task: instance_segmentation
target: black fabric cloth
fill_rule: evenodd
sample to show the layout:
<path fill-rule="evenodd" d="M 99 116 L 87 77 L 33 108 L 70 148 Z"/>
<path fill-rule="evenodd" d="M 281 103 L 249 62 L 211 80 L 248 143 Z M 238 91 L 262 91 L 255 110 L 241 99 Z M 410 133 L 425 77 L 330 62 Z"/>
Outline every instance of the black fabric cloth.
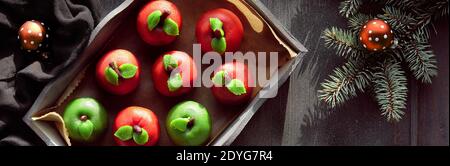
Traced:
<path fill-rule="evenodd" d="M 101 8 L 100 1 L 96 0 L 0 0 L 0 145 L 45 145 L 22 120 L 22 118 L 31 106 L 45 85 L 70 65 L 84 49 L 89 39 L 89 35 L 101 18 L 98 8 Z M 49 60 L 43 60 L 30 55 L 23 52 L 20 48 L 17 37 L 20 26 L 28 20 L 36 20 L 44 22 L 50 29 L 50 41 L 49 50 L 50 56 Z"/>

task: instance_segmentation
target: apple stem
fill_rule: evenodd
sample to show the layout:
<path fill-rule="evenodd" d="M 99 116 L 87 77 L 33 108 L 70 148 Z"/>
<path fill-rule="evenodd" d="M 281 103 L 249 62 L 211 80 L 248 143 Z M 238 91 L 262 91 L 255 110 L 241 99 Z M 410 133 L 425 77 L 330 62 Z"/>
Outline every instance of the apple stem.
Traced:
<path fill-rule="evenodd" d="M 218 30 L 213 31 L 213 37 L 217 39 L 218 39 L 222 37 L 223 37 L 220 31 L 221 30 L 216 29 Z"/>
<path fill-rule="evenodd" d="M 160 21 L 157 26 L 162 27 L 163 26 L 165 21 L 171 13 L 169 10 L 164 10 L 163 9 L 162 14 L 160 18 Z"/>
<path fill-rule="evenodd" d="M 123 77 L 121 73 L 116 64 L 116 62 L 111 62 L 110 64 L 109 62 L 109 67 L 110 67 L 118 74 L 120 78 L 124 78 Z"/>
<path fill-rule="evenodd" d="M 88 117 L 86 115 L 82 115 L 81 117 L 80 115 L 80 120 L 84 122 L 84 121 L 88 120 Z"/>
<path fill-rule="evenodd" d="M 138 125 L 134 125 L 133 127 L 133 131 L 136 133 L 140 134 L 142 132 L 142 128 Z"/>
<path fill-rule="evenodd" d="M 172 66 L 167 66 L 166 72 L 167 72 L 168 75 L 169 73 L 169 76 L 174 69 Z"/>
<path fill-rule="evenodd" d="M 194 125 L 195 119 L 194 118 L 190 118 L 187 124 L 187 128 L 191 129 Z"/>
<path fill-rule="evenodd" d="M 177 67 L 174 68 L 173 66 L 169 65 L 165 70 L 168 75 L 171 75 L 174 70 L 175 70 L 176 73 L 173 74 L 180 73 L 181 73 L 181 69 Z M 181 63 L 180 62 L 176 63 L 178 64 L 179 67 Z"/>

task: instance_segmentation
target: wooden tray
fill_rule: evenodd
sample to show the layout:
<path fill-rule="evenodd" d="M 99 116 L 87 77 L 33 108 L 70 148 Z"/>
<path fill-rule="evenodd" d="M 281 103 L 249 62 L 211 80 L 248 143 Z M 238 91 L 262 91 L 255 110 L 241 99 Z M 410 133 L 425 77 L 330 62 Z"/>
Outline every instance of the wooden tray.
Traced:
<path fill-rule="evenodd" d="M 238 106 L 227 106 L 216 102 L 209 89 L 204 87 L 196 88 L 190 94 L 180 97 L 164 97 L 155 90 L 151 78 L 151 67 L 156 58 L 165 52 L 173 50 L 184 51 L 192 55 L 193 45 L 196 41 L 195 36 L 195 28 L 196 22 L 200 15 L 206 11 L 217 8 L 227 8 L 239 16 L 244 26 L 244 38 L 240 51 L 245 52 L 249 51 L 258 52 L 278 52 L 279 69 L 277 78 L 270 78 L 272 83 L 277 81 L 279 85 L 285 81 L 302 56 L 306 51 L 302 45 L 295 40 L 283 29 L 279 29 L 279 23 L 275 22 L 272 15 L 267 16 L 267 11 L 259 2 L 239 0 L 172 0 L 179 8 L 183 17 L 183 27 L 180 38 L 173 44 L 165 47 L 153 47 L 146 44 L 139 38 L 135 27 L 137 14 L 142 7 L 148 1 L 137 1 L 127 0 L 112 12 L 97 26 L 92 35 L 89 45 L 76 63 L 69 67 L 68 71 L 46 87 L 24 118 L 25 122 L 49 145 L 72 145 L 64 131 L 64 126 L 61 116 L 67 103 L 75 98 L 82 97 L 92 97 L 98 99 L 105 107 L 108 113 L 109 126 L 104 136 L 91 144 L 80 144 L 74 143 L 73 145 L 103 145 L 107 146 L 114 145 L 112 126 L 117 113 L 128 106 L 141 106 L 151 109 L 158 117 L 161 128 L 161 133 L 158 145 L 174 145 L 170 140 L 166 132 L 165 125 L 166 116 L 171 107 L 182 101 L 189 100 L 197 101 L 205 106 L 210 113 L 213 123 L 212 135 L 208 145 L 229 145 L 265 100 L 259 93 L 262 87 L 266 91 L 275 90 L 279 87 L 268 86 L 257 87 L 253 93 L 251 102 Z M 100 57 L 108 51 L 119 48 L 129 50 L 136 55 L 141 64 L 141 79 L 140 84 L 136 91 L 126 96 L 116 96 L 103 91 L 95 82 L 95 65 Z M 202 70 L 209 66 L 203 65 Z"/>

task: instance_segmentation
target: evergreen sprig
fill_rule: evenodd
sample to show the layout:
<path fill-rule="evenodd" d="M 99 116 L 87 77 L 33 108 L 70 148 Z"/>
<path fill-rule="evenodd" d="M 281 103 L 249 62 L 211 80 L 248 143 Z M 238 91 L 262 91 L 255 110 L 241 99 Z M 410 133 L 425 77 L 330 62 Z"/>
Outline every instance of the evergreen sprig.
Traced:
<path fill-rule="evenodd" d="M 351 30 L 356 34 L 358 34 L 359 33 L 362 26 L 368 21 L 374 17 L 364 14 L 358 13 L 348 19 L 348 25 Z"/>
<path fill-rule="evenodd" d="M 381 114 L 387 117 L 387 121 L 399 121 L 404 114 L 403 108 L 404 109 L 406 108 L 407 92 L 407 81 L 406 77 L 403 72 L 400 65 L 392 60 L 386 60 L 385 62 L 381 63 L 376 68 L 376 72 L 373 79 L 375 95 L 381 110 Z"/>
<path fill-rule="evenodd" d="M 359 9 L 362 3 L 362 1 L 360 0 L 346 0 L 342 2 L 341 3 L 339 9 L 340 9 L 339 12 L 341 15 L 347 18 L 348 18 L 358 12 Z"/>
<path fill-rule="evenodd" d="M 449 14 L 449 4 L 448 6 L 449 0 L 442 0 L 440 1 L 435 4 L 437 6 L 433 9 L 436 9 L 436 13 L 434 13 L 434 19 L 439 19 L 437 18 L 448 16 Z"/>
<path fill-rule="evenodd" d="M 326 48 L 327 47 L 336 49 L 337 54 L 348 59 L 352 58 L 356 58 L 360 57 L 364 55 L 364 51 L 358 44 L 357 37 L 350 31 L 341 29 L 339 28 L 333 27 L 330 29 L 325 29 L 322 35 L 323 40 L 324 39 Z"/>
<path fill-rule="evenodd" d="M 419 20 L 423 19 L 429 21 L 430 21 L 433 19 L 437 19 L 441 17 L 447 16 L 449 11 L 448 0 L 434 0 L 430 1 L 422 1 L 422 4 L 418 3 L 417 2 L 417 7 L 413 10 L 418 16 Z"/>
<path fill-rule="evenodd" d="M 424 83 L 431 83 L 433 77 L 437 76 L 437 61 L 429 43 L 430 35 L 430 26 L 433 20 L 444 16 L 448 16 L 449 12 L 448 0 L 434 0 L 430 1 L 418 0 L 344 0 L 339 7 L 339 13 L 344 17 L 348 19 L 348 30 L 335 27 L 328 28 L 323 31 L 322 38 L 324 39 L 326 47 L 334 49 L 337 55 L 344 57 L 347 61 L 343 66 L 335 68 L 328 78 L 321 84 L 321 89 L 317 91 L 319 99 L 324 102 L 332 108 L 341 105 L 350 99 L 357 96 L 358 92 L 363 92 L 367 88 L 373 89 L 374 95 L 380 107 L 381 114 L 387 117 L 387 121 L 397 121 L 401 119 L 403 115 L 407 100 L 407 79 L 401 64 L 405 64 L 409 69 L 416 79 Z M 396 43 L 394 47 L 377 53 L 371 52 L 363 48 L 359 42 L 358 37 L 361 28 L 368 20 L 373 19 L 373 15 L 388 22 L 393 30 Z M 380 10 L 372 10 L 375 11 L 382 11 L 382 13 L 363 13 L 359 10 L 365 6 L 367 1 L 370 4 L 377 3 L 383 6 Z"/>
<path fill-rule="evenodd" d="M 405 48 L 403 50 L 403 54 L 406 61 L 407 62 L 409 67 L 416 79 L 420 80 L 424 83 L 432 83 L 431 79 L 435 76 L 437 75 L 437 62 L 434 55 L 432 50 L 431 49 L 431 45 L 427 42 L 416 40 L 411 40 L 411 41 L 406 44 L 405 43 Z"/>
<path fill-rule="evenodd" d="M 404 12 L 397 8 L 396 8 L 388 6 L 383 9 L 384 13 L 377 16 L 386 21 L 390 24 L 391 28 L 397 32 L 403 33 L 408 32 L 413 24 L 417 22 L 412 14 Z"/>
<path fill-rule="evenodd" d="M 337 106 L 342 104 L 353 97 L 357 96 L 357 90 L 363 92 L 364 90 L 370 82 L 372 78 L 371 73 L 365 64 L 352 61 L 349 61 L 341 67 L 334 70 L 333 74 L 328 77 L 330 78 L 324 81 L 326 82 L 321 83 L 322 90 L 319 90 L 319 98 L 333 108 Z"/>
<path fill-rule="evenodd" d="M 418 6 L 424 2 L 427 2 L 423 0 L 386 0 L 385 4 L 391 6 L 395 6 L 396 8 L 403 9 L 412 9 Z"/>

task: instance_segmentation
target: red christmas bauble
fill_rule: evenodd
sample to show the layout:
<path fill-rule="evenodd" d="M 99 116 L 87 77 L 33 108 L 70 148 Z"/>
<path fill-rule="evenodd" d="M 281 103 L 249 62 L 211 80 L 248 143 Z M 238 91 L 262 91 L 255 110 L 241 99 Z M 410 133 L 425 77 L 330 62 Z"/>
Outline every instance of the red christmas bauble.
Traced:
<path fill-rule="evenodd" d="M 379 51 L 384 50 L 390 47 L 394 44 L 394 37 L 393 32 L 389 24 L 385 21 L 376 18 L 376 19 L 369 20 L 362 28 L 359 35 L 359 39 L 364 48 L 365 48 L 370 51 Z"/>
<path fill-rule="evenodd" d="M 49 37 L 47 28 L 45 28 L 45 24 L 41 22 L 33 20 L 29 21 L 26 21 L 20 28 L 18 34 L 18 38 L 20 42 L 21 46 L 21 48 L 28 52 L 34 52 L 39 53 L 43 48 L 47 47 L 47 42 Z"/>

